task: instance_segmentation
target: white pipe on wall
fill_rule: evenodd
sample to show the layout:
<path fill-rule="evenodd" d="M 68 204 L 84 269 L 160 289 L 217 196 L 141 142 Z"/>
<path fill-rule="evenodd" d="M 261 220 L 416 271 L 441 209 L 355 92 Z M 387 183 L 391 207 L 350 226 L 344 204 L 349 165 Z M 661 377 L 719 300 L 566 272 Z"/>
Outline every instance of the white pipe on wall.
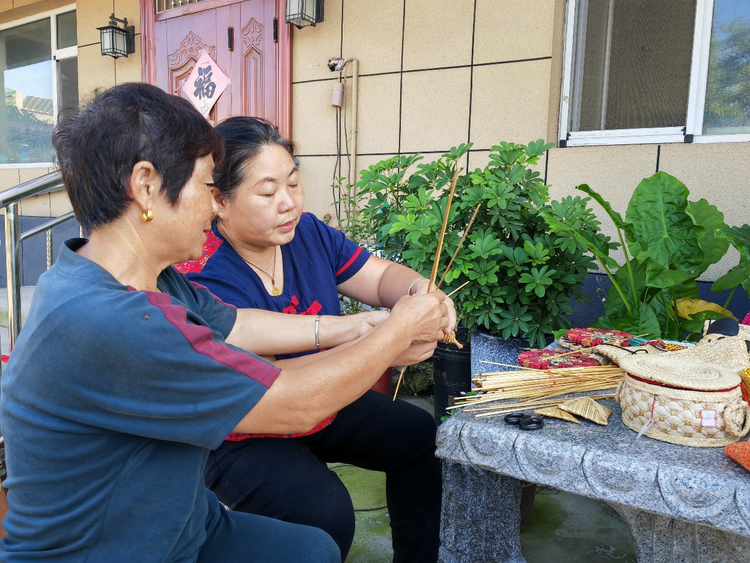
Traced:
<path fill-rule="evenodd" d="M 351 120 L 351 128 L 350 163 L 347 182 L 349 186 L 357 181 L 358 170 L 356 165 L 357 159 L 357 141 L 358 121 L 357 117 L 358 113 L 358 59 L 352 59 L 350 64 L 352 69 L 351 108 L 352 113 Z M 349 192 L 349 196 L 351 196 L 351 188 L 348 188 Z"/>

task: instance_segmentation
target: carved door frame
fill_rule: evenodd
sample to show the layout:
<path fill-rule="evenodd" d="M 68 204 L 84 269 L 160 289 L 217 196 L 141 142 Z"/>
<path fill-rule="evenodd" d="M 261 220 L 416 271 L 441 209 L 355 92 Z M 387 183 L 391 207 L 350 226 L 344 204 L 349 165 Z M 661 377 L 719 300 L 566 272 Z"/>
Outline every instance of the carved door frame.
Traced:
<path fill-rule="evenodd" d="M 278 129 L 284 138 L 291 139 L 292 132 L 291 123 L 291 26 L 285 23 L 285 0 L 275 0 L 278 17 L 277 46 L 277 87 L 278 97 L 277 101 Z M 141 49 L 142 81 L 151 84 L 156 84 L 156 57 L 154 26 L 156 21 L 156 0 L 140 0 L 141 33 Z M 242 0 L 206 0 L 202 2 L 171 10 L 159 16 L 165 18 L 194 13 L 244 1 Z"/>

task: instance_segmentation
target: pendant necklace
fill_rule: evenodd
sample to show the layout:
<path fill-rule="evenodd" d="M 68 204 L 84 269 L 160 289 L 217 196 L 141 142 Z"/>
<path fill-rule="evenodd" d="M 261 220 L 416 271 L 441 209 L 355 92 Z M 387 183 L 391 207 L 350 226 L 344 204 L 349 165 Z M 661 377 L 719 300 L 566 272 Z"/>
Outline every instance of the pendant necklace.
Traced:
<path fill-rule="evenodd" d="M 276 257 L 277 253 L 275 247 L 274 252 L 273 269 L 271 274 L 270 274 L 256 265 L 252 263 L 241 255 L 240 256 L 247 264 L 255 268 L 265 275 L 271 280 L 272 288 L 271 293 L 273 296 L 277 296 L 281 293 L 280 289 L 276 286 L 275 281 Z"/>
<path fill-rule="evenodd" d="M 225 239 L 235 251 L 242 260 L 247 264 L 252 267 L 256 269 L 267 276 L 271 281 L 272 288 L 271 293 L 273 296 L 277 296 L 281 294 L 281 290 L 276 286 L 275 281 L 276 259 L 277 252 L 276 251 L 276 246 L 274 249 L 274 254 L 273 267 L 272 274 L 270 274 L 248 260 L 238 252 L 236 248 L 229 238 L 224 233 L 223 235 Z"/>

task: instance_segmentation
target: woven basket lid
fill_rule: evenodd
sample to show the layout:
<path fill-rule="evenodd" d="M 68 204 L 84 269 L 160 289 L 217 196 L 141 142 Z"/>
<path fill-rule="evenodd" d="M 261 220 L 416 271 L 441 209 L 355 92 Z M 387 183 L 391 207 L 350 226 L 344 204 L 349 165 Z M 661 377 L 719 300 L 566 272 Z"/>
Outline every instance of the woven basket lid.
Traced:
<path fill-rule="evenodd" d="M 733 389 L 740 384 L 741 379 L 738 373 L 729 368 L 691 358 L 680 358 L 680 354 L 667 354 L 657 355 L 632 355 L 618 359 L 619 366 L 630 374 L 641 379 L 674 387 L 699 391 L 715 391 Z"/>

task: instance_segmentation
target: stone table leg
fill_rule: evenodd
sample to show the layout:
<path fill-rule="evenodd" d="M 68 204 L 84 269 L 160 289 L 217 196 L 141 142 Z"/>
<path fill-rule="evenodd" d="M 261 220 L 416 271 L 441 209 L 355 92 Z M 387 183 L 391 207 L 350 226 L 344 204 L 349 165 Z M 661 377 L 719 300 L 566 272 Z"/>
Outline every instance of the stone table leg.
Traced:
<path fill-rule="evenodd" d="M 666 561 L 684 563 L 750 563 L 750 537 L 741 536 L 691 522 L 645 512 L 634 508 L 610 502 L 609 504 L 629 525 L 637 558 L 639 563 L 662 563 Z"/>
<path fill-rule="evenodd" d="M 439 563 L 526 563 L 521 551 L 520 534 L 520 515 L 521 481 L 504 475 L 448 461 L 443 461 L 443 500 L 441 520 L 441 544 L 439 556 Z"/>

